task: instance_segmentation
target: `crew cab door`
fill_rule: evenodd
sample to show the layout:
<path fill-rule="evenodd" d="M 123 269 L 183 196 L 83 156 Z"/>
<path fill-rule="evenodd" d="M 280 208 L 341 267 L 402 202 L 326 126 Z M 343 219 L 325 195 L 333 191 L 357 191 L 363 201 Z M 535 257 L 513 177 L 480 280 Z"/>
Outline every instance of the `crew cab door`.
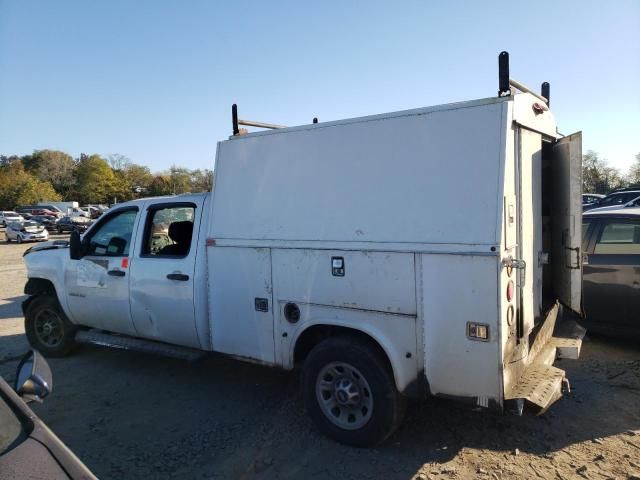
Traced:
<path fill-rule="evenodd" d="M 197 252 L 196 248 L 202 210 L 201 198 L 193 201 L 186 201 L 146 204 L 141 221 L 142 235 L 131 261 L 130 269 L 131 273 L 130 288 L 131 313 L 136 330 L 139 336 L 163 341 L 174 344 L 198 348 L 201 346 L 198 337 L 195 320 L 194 291 L 195 261 Z"/>
<path fill-rule="evenodd" d="M 70 260 L 65 271 L 65 291 L 70 312 L 74 323 L 124 334 L 135 334 L 129 308 L 129 281 L 128 262 L 129 250 L 135 239 L 136 226 L 138 221 L 138 207 L 129 207 L 111 211 L 103 216 L 96 225 L 85 234 L 82 241 L 85 254 L 80 260 Z"/>
<path fill-rule="evenodd" d="M 582 254 L 581 249 L 582 231 L 582 208 L 581 204 L 582 184 L 582 132 L 578 132 L 558 140 L 553 147 L 552 170 L 552 210 L 551 214 L 552 236 L 551 258 L 554 290 L 558 299 L 566 306 L 577 313 L 581 314 L 582 286 Z"/>

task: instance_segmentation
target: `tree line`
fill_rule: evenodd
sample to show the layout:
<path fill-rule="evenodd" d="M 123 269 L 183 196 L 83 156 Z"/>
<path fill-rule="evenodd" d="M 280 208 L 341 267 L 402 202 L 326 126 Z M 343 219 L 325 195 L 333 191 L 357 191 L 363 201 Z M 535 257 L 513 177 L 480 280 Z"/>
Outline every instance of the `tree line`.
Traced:
<path fill-rule="evenodd" d="M 90 204 L 110 204 L 142 197 L 208 191 L 212 189 L 213 171 L 205 168 L 192 170 L 183 167 L 173 166 L 167 171 L 152 173 L 148 167 L 134 163 L 125 156 L 117 154 L 109 155 L 105 158 L 96 154 L 81 154 L 77 159 L 64 152 L 55 150 L 36 150 L 31 154 L 22 156 L 12 155 L 0 155 L 0 210 L 9 210 L 21 205 L 35 204 L 42 201 L 78 201 L 81 205 Z"/>
<path fill-rule="evenodd" d="M 5 210 L 42 201 L 77 201 L 81 204 L 110 204 L 142 197 L 197 192 L 210 191 L 213 180 L 213 171 L 208 169 L 191 170 L 183 167 L 173 166 L 167 171 L 152 174 L 148 167 L 134 163 L 124 155 L 112 154 L 104 158 L 96 154 L 90 155 L 82 154 L 76 159 L 64 152 L 53 150 L 36 150 L 32 154 L 21 156 L 0 155 L 0 209 Z M 640 153 L 636 155 L 636 161 L 626 176 L 612 167 L 594 151 L 588 151 L 583 157 L 583 193 L 607 193 L 614 189 L 632 185 L 640 187 Z"/>
<path fill-rule="evenodd" d="M 588 151 L 583 157 L 582 166 L 583 172 L 583 193 L 593 193 L 606 194 L 615 189 L 623 187 L 636 186 L 640 188 L 640 153 L 635 155 L 635 162 L 626 175 L 622 174 L 619 170 L 613 167 L 609 166 L 606 160 L 599 157 L 598 153 L 593 151 Z"/>

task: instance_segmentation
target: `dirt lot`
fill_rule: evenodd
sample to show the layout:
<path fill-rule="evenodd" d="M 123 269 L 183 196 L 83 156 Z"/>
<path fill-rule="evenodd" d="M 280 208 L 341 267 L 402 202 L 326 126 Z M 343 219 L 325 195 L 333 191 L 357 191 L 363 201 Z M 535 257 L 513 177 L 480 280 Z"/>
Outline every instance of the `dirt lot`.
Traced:
<path fill-rule="evenodd" d="M 580 362 L 562 361 L 574 389 L 542 417 L 505 417 L 470 411 L 447 402 L 434 400 L 412 405 L 402 428 L 378 449 L 353 449 L 336 444 L 316 434 L 304 410 L 298 390 L 298 375 L 210 356 L 194 363 L 86 346 L 69 358 L 50 360 L 56 390 L 43 404 L 32 407 L 101 479 L 142 478 L 402 478 L 560 478 L 640 478 L 640 352 L 637 344 L 588 337 L 584 345 Z M 17 357 L 29 348 L 24 335 L 20 306 L 26 274 L 21 255 L 28 246 L 0 244 L 0 375 L 13 380 Z"/>

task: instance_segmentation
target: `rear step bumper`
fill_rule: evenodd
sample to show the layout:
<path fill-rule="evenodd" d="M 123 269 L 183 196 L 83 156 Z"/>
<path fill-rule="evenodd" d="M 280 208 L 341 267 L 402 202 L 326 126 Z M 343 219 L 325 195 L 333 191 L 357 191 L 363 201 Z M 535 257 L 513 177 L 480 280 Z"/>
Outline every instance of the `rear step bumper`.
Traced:
<path fill-rule="evenodd" d="M 526 360 L 526 364 L 517 381 L 505 394 L 505 400 L 515 404 L 515 413 L 522 415 L 525 405 L 530 404 L 537 410 L 537 414 L 543 413 L 553 403 L 562 396 L 563 388 L 568 388 L 568 382 L 565 377 L 565 371 L 553 366 L 555 359 L 578 359 L 586 330 L 574 321 L 567 319 L 557 320 L 559 305 L 556 304 L 549 313 L 529 350 L 529 354 Z"/>
<path fill-rule="evenodd" d="M 202 357 L 205 353 L 200 350 L 138 338 L 104 332 L 97 330 L 81 330 L 76 333 L 75 340 L 79 343 L 90 344 L 145 353 L 162 356 L 176 358 L 192 362 Z"/>

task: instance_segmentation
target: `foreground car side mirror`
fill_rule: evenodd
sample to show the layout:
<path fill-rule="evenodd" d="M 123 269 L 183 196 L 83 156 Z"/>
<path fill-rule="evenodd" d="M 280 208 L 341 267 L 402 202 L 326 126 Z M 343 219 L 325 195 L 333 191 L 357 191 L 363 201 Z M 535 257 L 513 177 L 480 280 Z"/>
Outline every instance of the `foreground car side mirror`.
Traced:
<path fill-rule="evenodd" d="M 69 244 L 70 250 L 70 258 L 73 260 L 78 260 L 82 258 L 83 254 L 83 247 L 80 234 L 78 230 L 75 229 L 71 231 Z"/>
<path fill-rule="evenodd" d="M 25 355 L 18 366 L 17 370 L 15 388 L 16 392 L 26 401 L 31 401 L 35 400 L 41 402 L 53 390 L 52 375 L 50 367 L 42 355 L 34 350 Z"/>

